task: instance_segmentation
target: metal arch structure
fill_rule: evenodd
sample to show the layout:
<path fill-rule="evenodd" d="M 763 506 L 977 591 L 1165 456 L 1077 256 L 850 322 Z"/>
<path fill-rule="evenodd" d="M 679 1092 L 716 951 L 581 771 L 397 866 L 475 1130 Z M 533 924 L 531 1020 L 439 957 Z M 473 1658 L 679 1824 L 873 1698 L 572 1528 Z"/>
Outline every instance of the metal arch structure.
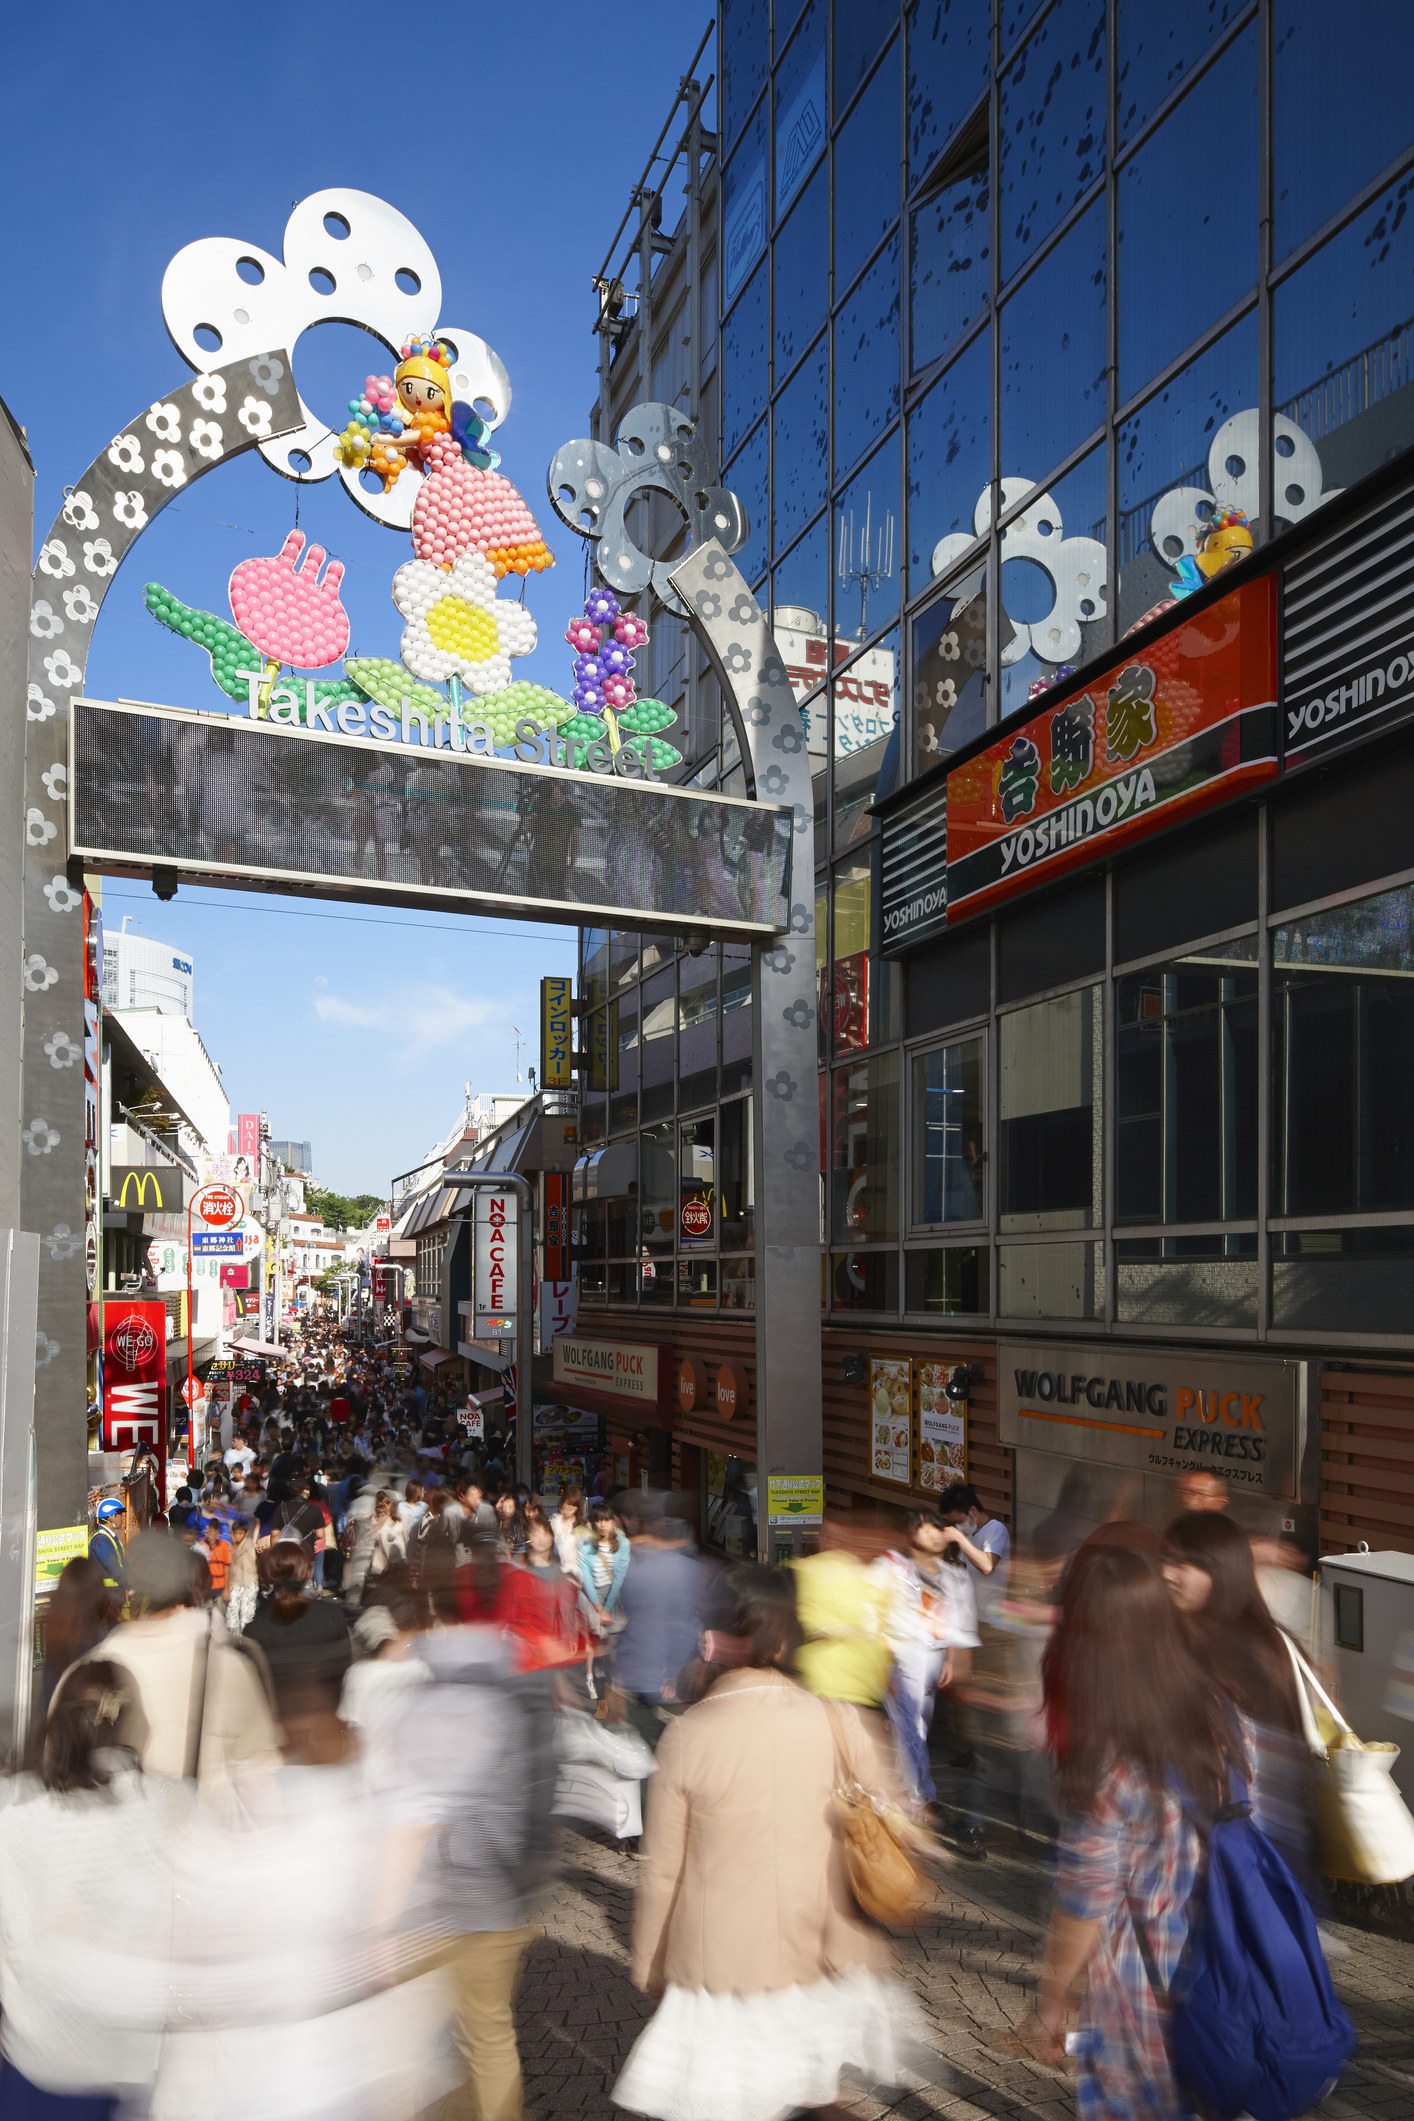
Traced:
<path fill-rule="evenodd" d="M 88 1286 L 86 1259 L 86 1165 L 84 949 L 81 877 L 69 875 L 67 780 L 72 699 L 81 696 L 93 628 L 117 570 L 150 521 L 185 487 L 223 462 L 299 429 L 304 417 L 285 346 L 275 346 L 199 375 L 137 413 L 71 488 L 41 547 L 33 575 L 27 685 L 22 886 L 24 1017 L 21 1074 L 21 1227 L 40 1236 L 35 1428 L 41 1522 L 81 1522 L 88 1497 L 85 1424 L 86 1305 L 102 1293 Z"/>

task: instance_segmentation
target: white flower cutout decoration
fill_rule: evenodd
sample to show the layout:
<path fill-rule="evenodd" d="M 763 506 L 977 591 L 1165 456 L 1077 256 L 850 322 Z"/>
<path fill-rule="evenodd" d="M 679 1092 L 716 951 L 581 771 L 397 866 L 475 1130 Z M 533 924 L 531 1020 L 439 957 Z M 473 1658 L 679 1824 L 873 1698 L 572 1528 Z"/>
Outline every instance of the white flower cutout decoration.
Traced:
<path fill-rule="evenodd" d="M 70 526 L 81 531 L 98 528 L 99 519 L 94 509 L 89 495 L 84 490 L 77 490 L 66 497 L 62 511 L 64 519 Z"/>
<path fill-rule="evenodd" d="M 46 599 L 38 599 L 32 606 L 30 618 L 30 632 L 33 637 L 42 640 L 54 638 L 64 631 L 64 622 Z"/>
<path fill-rule="evenodd" d="M 126 475 L 140 475 L 144 472 L 145 464 L 137 438 L 127 434 L 121 434 L 112 441 L 107 453 L 109 460 L 118 470 Z"/>
<path fill-rule="evenodd" d="M 29 992 L 43 993 L 58 981 L 59 975 L 56 969 L 48 964 L 40 953 L 32 953 L 27 957 L 24 968 L 24 985 Z"/>
<path fill-rule="evenodd" d="M 226 386 L 224 375 L 207 373 L 197 376 L 192 386 L 193 398 L 208 412 L 221 414 L 226 411 Z"/>
<path fill-rule="evenodd" d="M 141 491 L 120 491 L 114 493 L 112 504 L 114 518 L 126 527 L 135 531 L 144 528 L 148 519 Z"/>
<path fill-rule="evenodd" d="M 42 782 L 52 801 L 59 802 L 64 799 L 67 789 L 67 765 L 61 762 L 56 764 L 42 774 Z"/>
<path fill-rule="evenodd" d="M 27 689 L 27 719 L 34 721 L 43 721 L 56 713 L 56 704 L 47 697 L 36 683 L 30 682 Z"/>
<path fill-rule="evenodd" d="M 30 1155 L 50 1154 L 61 1138 L 59 1131 L 51 1126 L 44 1117 L 36 1117 L 23 1129 L 21 1138 Z"/>
<path fill-rule="evenodd" d="M 63 592 L 63 600 L 66 612 L 70 620 L 77 624 L 91 624 L 98 614 L 99 607 L 85 583 L 80 583 L 75 587 Z"/>
<path fill-rule="evenodd" d="M 153 404 L 146 415 L 145 424 L 148 429 L 160 442 L 169 443 L 179 442 L 181 432 L 179 407 L 173 403 L 160 401 Z"/>
<path fill-rule="evenodd" d="M 50 680 L 55 686 L 68 689 L 81 684 L 83 675 L 82 666 L 74 662 L 65 649 L 59 649 L 55 653 L 44 658 L 44 667 Z"/>
<path fill-rule="evenodd" d="M 56 1031 L 44 1043 L 43 1049 L 54 1069 L 68 1068 L 82 1057 L 82 1048 L 64 1031 Z"/>
<path fill-rule="evenodd" d="M 269 437 L 272 426 L 272 415 L 269 403 L 252 395 L 247 395 L 238 413 L 238 418 L 249 434 L 257 440 Z"/>
<path fill-rule="evenodd" d="M 54 822 L 46 818 L 41 809 L 36 806 L 30 806 L 26 813 L 26 826 L 25 835 L 27 844 L 31 846 L 44 846 L 57 836 L 57 827 Z"/>
<path fill-rule="evenodd" d="M 188 439 L 191 447 L 203 458 L 212 461 L 221 457 L 223 444 L 221 427 L 213 421 L 197 420 L 192 425 Z"/>
<path fill-rule="evenodd" d="M 113 554 L 109 540 L 104 538 L 84 542 L 84 563 L 87 570 L 100 578 L 110 577 L 116 570 L 118 562 Z"/>
<path fill-rule="evenodd" d="M 173 449 L 155 451 L 152 466 L 153 475 L 164 485 L 174 490 L 186 482 L 186 471 L 180 453 Z"/>
<path fill-rule="evenodd" d="M 63 875 L 55 875 L 43 889 L 44 894 L 54 912 L 60 914 L 70 912 L 81 903 L 81 893 L 74 889 Z"/>
<path fill-rule="evenodd" d="M 402 661 L 417 677 L 436 683 L 455 676 L 476 696 L 486 696 L 511 683 L 510 658 L 530 653 L 537 641 L 536 622 L 520 603 L 498 603 L 494 568 L 480 553 L 464 552 L 449 574 L 421 559 L 404 564 L 395 574 L 392 589 L 394 603 L 409 621 L 401 640 Z"/>
<path fill-rule="evenodd" d="M 41 549 L 38 564 L 40 572 L 56 580 L 66 578 L 75 573 L 75 564 L 69 556 L 65 544 L 60 539 L 50 539 Z"/>
<path fill-rule="evenodd" d="M 57 1261 L 69 1258 L 80 1249 L 82 1239 L 73 1234 L 66 1223 L 58 1223 L 51 1234 L 43 1240 L 49 1249 L 51 1258 Z"/>

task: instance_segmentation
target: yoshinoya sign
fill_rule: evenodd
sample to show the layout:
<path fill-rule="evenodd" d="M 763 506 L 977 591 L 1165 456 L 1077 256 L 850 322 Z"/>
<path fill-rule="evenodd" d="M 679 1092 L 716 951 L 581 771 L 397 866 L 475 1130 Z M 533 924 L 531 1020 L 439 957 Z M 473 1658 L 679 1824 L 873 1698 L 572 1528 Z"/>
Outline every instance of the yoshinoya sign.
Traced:
<path fill-rule="evenodd" d="M 911 807 L 885 819 L 881 841 L 881 938 L 884 955 L 894 954 L 946 929 L 948 907 L 947 844 L 947 795 L 943 787 Z"/>
<path fill-rule="evenodd" d="M 1304 1426 L 1304 1364 L 1141 1347 L 1003 1342 L 998 1351 L 999 1441 L 1012 1447 L 1027 1447 L 1170 1478 L 1196 1470 L 1213 1471 L 1237 1492 L 1296 1497 Z"/>
<path fill-rule="evenodd" d="M 1407 488 L 1340 527 L 1284 570 L 1282 609 L 1282 728 L 1285 765 L 1295 768 L 1414 718 L 1414 494 Z"/>
<path fill-rule="evenodd" d="M 966 917 L 1189 814 L 1204 810 L 1275 776 L 1278 770 L 1276 729 L 1275 582 L 1264 576 L 1191 615 L 1178 614 L 1169 632 L 1138 653 L 1117 661 L 1081 693 L 1064 696 L 948 773 L 946 825 L 948 920 Z"/>
<path fill-rule="evenodd" d="M 553 1341 L 553 1382 L 584 1391 L 594 1391 L 656 1409 L 660 1400 L 660 1350 L 656 1345 L 635 1344 L 584 1338 L 561 1332 Z"/>

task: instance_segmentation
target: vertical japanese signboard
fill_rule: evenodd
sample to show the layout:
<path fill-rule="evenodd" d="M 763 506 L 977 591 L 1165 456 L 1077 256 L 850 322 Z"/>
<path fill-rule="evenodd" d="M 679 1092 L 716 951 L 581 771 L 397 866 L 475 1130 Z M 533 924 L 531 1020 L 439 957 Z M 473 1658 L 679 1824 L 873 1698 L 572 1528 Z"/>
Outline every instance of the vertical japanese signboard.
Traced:
<path fill-rule="evenodd" d="M 570 1201 L 570 1175 L 566 1172 L 545 1172 L 544 1177 L 544 1277 L 546 1282 L 567 1282 L 570 1277 L 570 1238 L 569 1223 Z"/>
<path fill-rule="evenodd" d="M 103 1448 L 126 1452 L 143 1443 L 151 1445 L 159 1462 L 159 1474 L 165 1467 L 165 1429 L 163 1399 L 166 1371 L 166 1308 L 161 1301 L 110 1300 L 103 1305 Z"/>
<path fill-rule="evenodd" d="M 908 1486 L 911 1481 L 912 1411 L 911 1406 L 911 1361 L 872 1359 L 870 1365 L 871 1422 L 870 1471 L 874 1478 Z"/>
<path fill-rule="evenodd" d="M 480 1184 L 474 1194 L 474 1314 L 478 1337 L 508 1336 L 514 1333 L 517 1274 L 517 1202 L 514 1193 Z"/>
<path fill-rule="evenodd" d="M 238 1115 L 237 1134 L 237 1154 L 248 1161 L 254 1175 L 260 1154 L 260 1122 L 258 1113 L 243 1113 Z"/>
<path fill-rule="evenodd" d="M 541 1088 L 570 1087 L 572 1079 L 573 1011 L 572 982 L 569 977 L 543 977 L 541 983 Z"/>

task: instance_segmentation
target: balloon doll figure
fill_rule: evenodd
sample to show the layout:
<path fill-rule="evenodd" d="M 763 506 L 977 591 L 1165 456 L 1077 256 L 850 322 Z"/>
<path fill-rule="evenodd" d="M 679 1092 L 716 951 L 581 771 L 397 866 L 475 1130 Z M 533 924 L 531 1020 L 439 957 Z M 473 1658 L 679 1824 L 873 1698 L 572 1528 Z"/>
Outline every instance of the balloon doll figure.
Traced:
<path fill-rule="evenodd" d="M 371 469 L 381 480 L 386 494 L 409 465 L 424 473 L 464 462 L 484 471 L 494 469 L 501 459 L 487 444 L 488 429 L 471 406 L 453 398 L 450 349 L 434 339 L 411 339 L 405 345 L 392 378 L 368 376 L 363 397 L 349 401 L 351 419 L 334 447 L 339 461 L 354 467 Z"/>

